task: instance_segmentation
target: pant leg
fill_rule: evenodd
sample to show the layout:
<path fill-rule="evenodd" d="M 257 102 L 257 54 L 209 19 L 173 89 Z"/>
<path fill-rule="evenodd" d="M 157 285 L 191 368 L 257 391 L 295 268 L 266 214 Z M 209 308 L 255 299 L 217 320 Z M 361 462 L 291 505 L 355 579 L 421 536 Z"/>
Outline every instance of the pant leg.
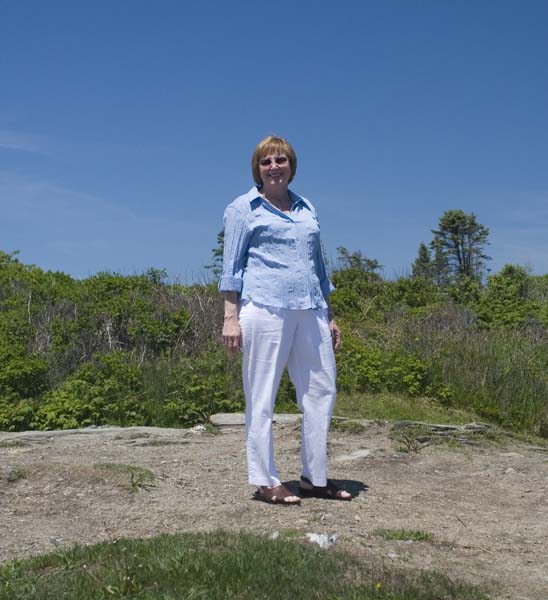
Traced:
<path fill-rule="evenodd" d="M 258 305 L 249 302 L 240 309 L 240 323 L 242 331 L 243 351 L 243 381 L 246 400 L 246 443 L 249 483 L 260 486 L 274 486 L 280 482 L 274 461 L 272 423 L 273 408 L 282 373 L 288 358 L 294 331 L 294 320 L 290 318 L 293 311 Z"/>
<path fill-rule="evenodd" d="M 332 414 L 336 398 L 336 366 L 329 323 L 326 310 L 307 310 L 300 313 L 288 362 L 288 370 L 296 389 L 298 403 L 303 414 L 301 452 L 303 473 L 315 486 L 325 486 L 327 482 L 327 438 Z"/>

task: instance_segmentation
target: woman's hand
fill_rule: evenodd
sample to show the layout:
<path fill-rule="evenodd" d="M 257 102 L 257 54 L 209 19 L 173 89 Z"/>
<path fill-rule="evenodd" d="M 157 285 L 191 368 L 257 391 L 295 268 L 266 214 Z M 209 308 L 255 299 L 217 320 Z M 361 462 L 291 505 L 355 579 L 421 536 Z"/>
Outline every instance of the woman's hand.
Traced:
<path fill-rule="evenodd" d="M 334 350 L 338 350 L 341 346 L 341 332 L 339 328 L 334 319 L 330 319 L 329 326 L 331 333 L 333 346 Z"/>
<path fill-rule="evenodd" d="M 231 354 L 233 354 L 239 351 L 241 347 L 241 328 L 237 316 L 225 316 L 225 318 L 222 333 L 223 343 Z"/>

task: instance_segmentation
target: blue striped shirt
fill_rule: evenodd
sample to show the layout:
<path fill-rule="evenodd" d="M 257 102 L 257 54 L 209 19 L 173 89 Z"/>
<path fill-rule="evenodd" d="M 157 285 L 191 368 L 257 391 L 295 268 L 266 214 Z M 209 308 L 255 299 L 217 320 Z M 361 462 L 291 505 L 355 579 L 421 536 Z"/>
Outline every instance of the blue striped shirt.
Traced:
<path fill-rule="evenodd" d="M 250 300 L 256 303 L 280 308 L 297 309 L 327 308 L 326 299 L 334 288 L 327 275 L 320 240 L 320 228 L 314 207 L 308 200 L 289 191 L 292 204 L 289 214 L 281 212 L 261 197 L 257 188 L 253 187 L 248 193 L 239 197 L 227 206 L 224 215 L 224 244 L 223 269 L 218 288 L 222 291 L 234 291 L 240 293 L 242 300 Z"/>

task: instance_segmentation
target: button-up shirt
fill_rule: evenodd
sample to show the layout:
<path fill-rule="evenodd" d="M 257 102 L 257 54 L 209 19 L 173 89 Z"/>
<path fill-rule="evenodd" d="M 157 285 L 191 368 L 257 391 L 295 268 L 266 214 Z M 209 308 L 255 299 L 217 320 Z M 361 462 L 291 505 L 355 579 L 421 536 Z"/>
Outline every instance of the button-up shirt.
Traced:
<path fill-rule="evenodd" d="M 308 200 L 289 191 L 292 202 L 289 214 L 280 211 L 261 196 L 257 188 L 253 187 L 248 193 L 239 197 L 227 206 L 224 215 L 224 241 L 223 270 L 218 286 L 220 291 L 237 291 L 243 300 L 250 300 L 256 303 L 280 308 L 297 309 L 327 308 L 326 299 L 334 288 L 327 275 L 320 240 L 320 230 L 315 208 Z"/>

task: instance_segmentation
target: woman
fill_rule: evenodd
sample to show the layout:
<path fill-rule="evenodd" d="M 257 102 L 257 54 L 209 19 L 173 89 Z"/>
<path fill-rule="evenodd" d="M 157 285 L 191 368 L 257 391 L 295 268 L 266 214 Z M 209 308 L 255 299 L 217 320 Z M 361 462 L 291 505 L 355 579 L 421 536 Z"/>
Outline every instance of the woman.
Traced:
<path fill-rule="evenodd" d="M 336 395 L 334 350 L 340 346 L 341 333 L 334 320 L 327 299 L 333 288 L 327 276 L 321 249 L 319 226 L 313 205 L 287 188 L 296 173 L 297 159 L 292 147 L 283 138 L 268 136 L 257 145 L 252 158 L 252 171 L 256 186 L 232 202 L 225 210 L 223 272 L 218 286 L 225 298 L 223 341 L 230 353 L 243 349 L 243 380 L 246 399 L 246 442 L 249 482 L 257 486 L 255 498 L 271 503 L 300 504 L 300 497 L 293 494 L 281 483 L 274 463 L 272 427 L 272 415 L 276 394 L 285 364 L 296 390 L 299 407 L 303 413 L 302 432 L 302 474 L 299 488 L 301 495 L 346 500 L 353 498 L 349 492 L 337 488 L 326 476 L 327 436 Z"/>

